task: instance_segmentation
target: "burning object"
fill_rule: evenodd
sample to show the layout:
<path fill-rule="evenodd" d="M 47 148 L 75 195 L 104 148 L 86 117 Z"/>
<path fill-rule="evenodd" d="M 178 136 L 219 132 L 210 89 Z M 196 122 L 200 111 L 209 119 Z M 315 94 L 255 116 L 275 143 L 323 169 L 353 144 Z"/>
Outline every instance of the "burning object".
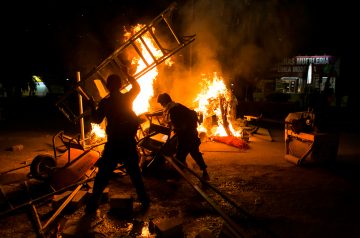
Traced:
<path fill-rule="evenodd" d="M 200 133 L 200 137 L 204 140 L 205 137 L 209 137 L 211 140 L 227 144 L 242 149 L 249 149 L 247 142 L 243 139 L 246 132 L 240 127 L 236 128 L 233 124 L 235 120 L 233 111 L 236 110 L 236 104 L 232 102 L 236 99 L 229 89 L 226 86 L 222 77 L 221 77 L 215 72 L 212 77 L 204 75 L 202 79 L 202 91 L 196 96 L 195 102 L 199 105 L 194 109 L 201 115 L 202 123 L 198 129 Z"/>
<path fill-rule="evenodd" d="M 125 33 L 125 42 L 98 66 L 77 83 L 75 87 L 56 103 L 57 106 L 69 120 L 76 123 L 87 114 L 80 110 L 77 116 L 72 105 L 67 104 L 71 94 L 75 92 L 89 101 L 99 102 L 102 98 L 107 96 L 106 79 L 109 74 L 116 73 L 121 73 L 121 69 L 125 65 L 130 68 L 135 79 L 139 82 L 141 89 L 141 93 L 136 99 L 133 105 L 133 109 L 138 116 L 148 112 L 150 108 L 150 100 L 154 94 L 153 84 L 158 74 L 157 67 L 162 63 L 170 65 L 173 63 L 170 57 L 195 40 L 195 36 L 180 36 L 171 24 L 171 15 L 176 5 L 172 5 L 147 25 L 138 24 Z M 201 135 L 205 135 L 210 138 L 215 135 L 218 139 L 222 136 L 229 136 L 239 140 L 243 134 L 241 128 L 234 128 L 233 124 L 234 118 L 231 117 L 235 108 L 233 103 L 234 97 L 227 88 L 222 77 L 215 72 L 213 76 L 207 76 L 203 75 L 202 82 L 203 82 L 202 89 L 194 101 L 197 105 L 195 109 L 201 117 L 203 122 L 198 128 Z M 98 132 L 103 133 L 99 130 L 95 133 L 95 125 L 92 125 L 93 129 L 90 136 L 91 138 L 90 143 L 98 142 Z M 128 90 L 129 85 L 128 82 L 123 82 L 124 87 L 122 90 Z M 106 136 L 102 135 L 101 138 L 106 141 Z"/>
<path fill-rule="evenodd" d="M 126 33 L 127 40 L 107 58 L 103 61 L 76 84 L 74 88 L 66 93 L 56 104 L 56 105 L 67 118 L 74 123 L 78 123 L 79 119 L 83 117 L 87 113 L 80 112 L 79 114 L 70 99 L 73 93 L 79 94 L 87 100 L 92 100 L 97 103 L 108 94 L 106 87 L 106 80 L 107 76 L 114 73 L 121 74 L 121 69 L 125 65 L 134 71 L 133 76 L 140 83 L 142 94 L 135 103 L 134 110 L 138 115 L 149 110 L 146 102 L 153 94 L 147 90 L 152 90 L 152 82 L 157 74 L 156 67 L 166 61 L 170 62 L 170 57 L 195 40 L 195 35 L 189 36 L 183 36 L 179 35 L 171 23 L 171 16 L 176 7 L 176 4 L 172 4 L 147 25 L 138 25 L 129 32 Z M 123 82 L 124 88 L 121 90 L 125 90 L 129 83 L 127 82 Z"/>

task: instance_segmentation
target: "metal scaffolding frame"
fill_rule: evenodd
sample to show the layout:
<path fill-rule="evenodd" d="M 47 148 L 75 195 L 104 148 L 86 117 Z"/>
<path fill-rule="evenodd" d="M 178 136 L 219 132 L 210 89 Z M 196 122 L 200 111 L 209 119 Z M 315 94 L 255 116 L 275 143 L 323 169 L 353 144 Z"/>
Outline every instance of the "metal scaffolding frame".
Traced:
<path fill-rule="evenodd" d="M 75 93 L 80 95 L 87 100 L 92 100 L 96 102 L 100 101 L 104 96 L 104 92 L 107 92 L 106 86 L 106 77 L 112 73 L 122 74 L 122 68 L 129 65 L 129 59 L 138 59 L 142 61 L 145 66 L 133 75 L 134 79 L 138 79 L 195 40 L 195 35 L 187 36 L 182 36 L 177 33 L 172 24 L 171 19 L 172 14 L 176 7 L 176 3 L 173 3 L 159 15 L 133 35 L 95 68 L 92 70 L 61 98 L 57 101 L 56 105 L 65 116 L 72 122 L 77 123 L 86 113 L 81 112 L 78 116 L 74 109 L 70 108 L 67 102 L 71 94 Z M 150 48 L 144 37 L 151 40 L 157 48 L 157 53 Z M 127 80 L 123 84 L 125 88 L 128 84 Z M 146 49 L 145 54 L 140 48 L 142 47 Z M 104 89 L 99 93 L 99 88 Z"/>

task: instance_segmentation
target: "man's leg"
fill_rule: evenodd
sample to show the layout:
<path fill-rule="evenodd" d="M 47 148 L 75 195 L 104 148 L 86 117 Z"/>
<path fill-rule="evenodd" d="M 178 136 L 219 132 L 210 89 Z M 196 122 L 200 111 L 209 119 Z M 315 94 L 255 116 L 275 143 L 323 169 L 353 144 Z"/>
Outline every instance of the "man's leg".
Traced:
<path fill-rule="evenodd" d="M 117 162 L 112 160 L 111 158 L 102 157 L 100 162 L 99 165 L 99 169 L 94 181 L 93 193 L 91 197 L 90 196 L 89 201 L 86 207 L 86 212 L 89 213 L 94 213 L 98 209 L 101 197 L 104 190 L 108 184 L 111 177 L 113 171 L 116 167 L 117 166 Z"/>
<path fill-rule="evenodd" d="M 178 143 L 176 153 L 176 160 L 180 162 L 185 166 L 187 166 L 186 162 L 186 158 L 189 153 L 189 146 L 183 140 L 179 140 Z"/>
<path fill-rule="evenodd" d="M 143 206 L 143 208 L 147 208 L 150 202 L 150 200 L 146 192 L 145 186 L 142 177 L 138 162 L 139 161 L 138 157 L 139 158 L 137 153 L 136 148 L 133 148 L 129 154 L 128 158 L 125 162 L 126 169 L 135 188 L 139 199 Z"/>
<path fill-rule="evenodd" d="M 203 172 L 203 174 L 202 176 L 204 180 L 210 180 L 210 178 L 207 171 L 207 166 L 205 162 L 201 152 L 200 153 L 199 147 L 200 143 L 196 143 L 191 147 L 190 154 L 194 160 Z"/>

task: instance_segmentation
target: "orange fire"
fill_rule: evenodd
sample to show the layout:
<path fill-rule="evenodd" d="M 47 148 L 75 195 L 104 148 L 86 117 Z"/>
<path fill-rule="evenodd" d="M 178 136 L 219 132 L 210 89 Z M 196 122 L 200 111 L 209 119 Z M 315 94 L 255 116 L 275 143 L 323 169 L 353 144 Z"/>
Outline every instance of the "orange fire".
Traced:
<path fill-rule="evenodd" d="M 106 139 L 106 133 L 102 126 L 104 126 L 104 123 L 99 124 L 93 123 L 91 123 L 91 127 L 92 129 L 89 136 L 90 142 L 91 144 L 95 144 L 99 143 L 104 140 Z"/>
<path fill-rule="evenodd" d="M 204 132 L 209 136 L 213 135 L 220 136 L 226 136 L 230 134 L 237 137 L 241 135 L 241 131 L 234 129 L 230 119 L 230 112 L 232 105 L 231 101 L 232 97 L 231 93 L 227 88 L 222 77 L 215 72 L 212 77 L 204 75 L 202 77 L 202 90 L 197 96 L 194 101 L 198 106 L 194 109 L 203 115 L 204 121 L 198 128 L 200 132 Z M 154 90 L 153 85 L 158 75 L 157 67 L 155 67 L 139 78 L 137 79 L 140 85 L 141 89 L 140 93 L 133 103 L 133 109 L 137 115 L 148 112 L 150 108 L 150 100 L 154 95 Z M 153 41 L 151 36 L 144 34 L 142 37 L 146 45 L 139 39 L 135 42 L 141 51 L 143 56 L 149 64 L 153 63 L 153 59 L 149 51 L 157 58 L 162 56 L 161 50 L 157 49 Z M 146 65 L 141 57 L 137 57 L 132 59 L 131 63 L 136 67 L 136 72 L 135 74 L 145 69 Z M 139 24 L 132 28 L 130 32 L 125 32 L 125 38 L 129 38 L 144 27 L 144 25 Z M 94 130 L 92 132 L 99 136 L 103 136 L 106 133 L 93 125 Z M 170 57 L 164 63 L 170 66 L 174 63 Z M 212 122 L 215 117 L 216 123 Z M 129 88 L 124 89 L 129 91 Z"/>
<path fill-rule="evenodd" d="M 133 108 L 134 112 L 138 115 L 149 111 L 150 107 L 150 100 L 154 95 L 153 84 L 158 74 L 158 70 L 155 66 L 154 68 L 143 75 L 139 78 L 137 80 L 141 87 L 140 93 L 133 103 Z M 143 57 L 144 57 L 148 64 L 152 64 L 154 61 L 152 54 L 155 58 L 159 58 L 163 56 L 163 52 L 155 47 L 155 43 L 152 39 L 148 32 L 141 36 L 145 44 L 138 38 L 135 43 L 140 50 Z M 136 69 L 136 73 L 140 72 L 147 67 L 147 66 L 141 57 L 134 57 L 131 61 L 131 65 L 135 65 Z M 132 27 L 130 32 L 126 31 L 124 35 L 125 37 L 125 41 L 129 39 L 133 35 L 137 32 L 141 30 L 145 25 L 139 24 L 133 27 Z M 92 127 L 97 129 L 96 130 L 92 130 L 91 134 L 94 134 L 99 137 L 104 133 L 104 130 L 99 130 L 99 127 L 95 127 L 92 122 Z M 164 63 L 169 66 L 170 66 L 174 63 L 171 58 L 167 58 Z M 126 91 L 130 90 L 131 86 L 132 85 L 128 85 L 124 90 Z M 155 30 L 153 28 L 153 33 Z"/>
<path fill-rule="evenodd" d="M 228 134 L 225 128 L 228 128 L 232 135 L 237 137 L 241 135 L 241 133 L 239 130 L 235 130 L 232 124 L 230 116 L 232 108 L 232 96 L 231 91 L 227 89 L 222 77 L 221 77 L 215 72 L 212 78 L 203 74 L 202 81 L 202 91 L 198 95 L 194 101 L 199 105 L 195 109 L 196 111 L 201 113 L 205 121 L 200 125 L 198 129 L 200 132 L 204 132 L 208 135 L 227 136 Z M 215 119 L 216 123 L 213 123 Z"/>
<path fill-rule="evenodd" d="M 135 100 L 133 104 L 133 109 L 137 115 L 144 113 L 149 111 L 150 107 L 149 101 L 154 95 L 153 84 L 158 74 L 158 70 L 155 66 L 154 68 L 138 79 L 141 88 L 141 92 Z M 155 58 L 159 58 L 163 56 L 162 50 L 156 48 L 149 31 L 142 36 L 145 44 L 139 39 L 137 39 L 136 43 L 139 47 L 143 56 L 149 64 L 153 64 L 154 60 L 149 52 L 150 51 Z M 131 63 L 136 66 L 136 74 L 146 68 L 146 65 L 142 58 L 133 58 Z M 139 24 L 132 28 L 132 32 L 130 34 L 129 32 L 125 33 L 125 36 L 130 36 L 141 30 L 145 25 Z M 170 66 L 173 64 L 171 58 L 168 58 L 164 63 Z M 155 30 L 153 28 L 153 33 Z"/>

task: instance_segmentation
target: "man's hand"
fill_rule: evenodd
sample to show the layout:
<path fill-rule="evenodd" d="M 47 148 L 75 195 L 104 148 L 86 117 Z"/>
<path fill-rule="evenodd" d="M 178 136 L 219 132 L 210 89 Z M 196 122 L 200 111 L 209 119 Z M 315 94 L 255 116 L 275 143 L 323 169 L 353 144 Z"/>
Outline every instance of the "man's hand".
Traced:
<path fill-rule="evenodd" d="M 128 77 L 131 77 L 130 73 L 129 75 L 129 71 L 128 67 L 123 67 L 121 68 L 124 75 Z"/>
<path fill-rule="evenodd" d="M 91 96 L 90 105 L 92 111 L 95 111 L 97 107 L 97 105 L 96 101 L 93 96 Z"/>

